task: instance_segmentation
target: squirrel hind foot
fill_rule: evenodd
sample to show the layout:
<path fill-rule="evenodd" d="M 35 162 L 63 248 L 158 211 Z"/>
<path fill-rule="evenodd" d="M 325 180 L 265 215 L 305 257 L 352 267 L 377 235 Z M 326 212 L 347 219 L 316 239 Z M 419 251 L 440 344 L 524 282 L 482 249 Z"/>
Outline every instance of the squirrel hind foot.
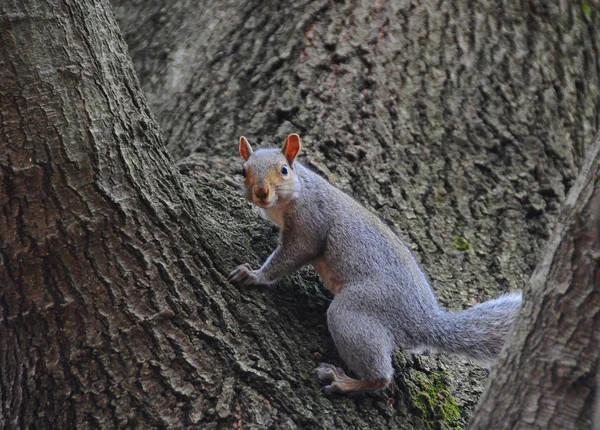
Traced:
<path fill-rule="evenodd" d="M 325 382 L 337 381 L 345 378 L 349 378 L 345 373 L 343 369 L 332 365 L 327 363 L 322 363 L 315 369 L 318 379 Z"/>
<path fill-rule="evenodd" d="M 324 393 L 328 394 L 337 393 L 358 393 L 367 391 L 372 392 L 378 391 L 385 388 L 390 384 L 391 380 L 387 378 L 381 378 L 373 380 L 360 380 L 348 377 L 342 369 L 326 363 L 321 363 L 316 370 L 318 378 L 322 381 L 333 382 L 323 388 Z"/>
<path fill-rule="evenodd" d="M 383 378 L 375 380 L 359 380 L 347 377 L 348 378 L 333 382 L 329 385 L 323 387 L 323 391 L 327 394 L 338 393 L 346 394 L 366 392 L 374 392 L 387 388 L 391 381 L 388 379 Z"/>

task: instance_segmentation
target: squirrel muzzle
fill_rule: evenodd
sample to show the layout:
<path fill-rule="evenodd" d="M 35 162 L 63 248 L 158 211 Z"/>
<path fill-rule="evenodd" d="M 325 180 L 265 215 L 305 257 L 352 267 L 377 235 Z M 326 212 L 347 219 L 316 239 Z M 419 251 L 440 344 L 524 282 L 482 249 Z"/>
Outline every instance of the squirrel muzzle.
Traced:
<path fill-rule="evenodd" d="M 269 202 L 268 200 L 271 194 L 269 188 L 264 186 L 253 186 L 254 200 L 256 204 L 262 207 L 264 206 L 268 206 Z"/>

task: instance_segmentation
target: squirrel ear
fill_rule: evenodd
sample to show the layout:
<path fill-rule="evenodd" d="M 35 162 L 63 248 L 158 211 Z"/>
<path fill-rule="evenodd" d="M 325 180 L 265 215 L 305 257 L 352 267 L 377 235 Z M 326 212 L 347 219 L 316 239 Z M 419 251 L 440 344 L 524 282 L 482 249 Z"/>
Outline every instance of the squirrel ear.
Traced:
<path fill-rule="evenodd" d="M 287 138 L 285 143 L 282 148 L 282 152 L 285 156 L 291 167 L 293 164 L 295 159 L 301 148 L 301 143 L 299 135 L 294 133 L 295 134 L 290 134 Z"/>
<path fill-rule="evenodd" d="M 241 136 L 239 142 L 239 151 L 242 156 L 245 160 L 249 160 L 248 159 L 253 152 L 253 151 L 247 139 L 243 136 Z"/>

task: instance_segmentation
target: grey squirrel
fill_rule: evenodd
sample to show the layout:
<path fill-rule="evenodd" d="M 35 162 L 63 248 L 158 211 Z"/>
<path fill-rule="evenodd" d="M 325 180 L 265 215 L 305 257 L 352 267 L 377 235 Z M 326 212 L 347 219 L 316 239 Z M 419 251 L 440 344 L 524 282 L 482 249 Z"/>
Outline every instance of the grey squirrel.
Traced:
<path fill-rule="evenodd" d="M 342 369 L 323 363 L 316 369 L 319 379 L 331 383 L 323 388 L 326 393 L 343 393 L 380 390 L 388 386 L 393 377 L 392 354 L 396 348 L 411 350 L 429 349 L 457 354 L 480 361 L 491 362 L 499 353 L 521 305 L 521 293 L 511 293 L 475 306 L 463 312 L 453 313 L 441 309 L 431 287 L 412 254 L 398 237 L 378 218 L 350 197 L 296 161 L 301 145 L 299 135 L 291 134 L 281 149 L 261 149 L 254 152 L 245 137 L 239 139 L 239 152 L 245 160 L 243 170 L 245 197 L 262 209 L 265 215 L 280 226 L 279 244 L 260 269 L 254 270 L 247 264 L 240 265 L 231 272 L 228 279 L 234 285 L 242 286 L 270 284 L 307 264 L 312 264 L 334 296 L 327 313 L 329 331 L 343 360 L 362 379 L 355 379 L 346 375 Z"/>

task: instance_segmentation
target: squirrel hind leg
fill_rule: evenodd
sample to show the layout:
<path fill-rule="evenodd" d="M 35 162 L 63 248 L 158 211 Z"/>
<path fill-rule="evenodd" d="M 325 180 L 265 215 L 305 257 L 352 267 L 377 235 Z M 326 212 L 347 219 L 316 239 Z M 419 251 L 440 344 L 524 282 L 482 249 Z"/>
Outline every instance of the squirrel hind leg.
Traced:
<path fill-rule="evenodd" d="M 392 354 L 395 347 L 394 339 L 384 325 L 375 318 L 369 317 L 360 312 L 354 312 L 351 305 L 355 300 L 350 293 L 342 293 L 335 297 L 328 311 L 328 326 L 337 349 L 344 362 L 363 379 L 356 379 L 348 377 L 345 373 L 330 365 L 323 364 L 316 370 L 320 379 L 332 381 L 331 385 L 324 388 L 325 392 L 330 393 L 334 392 L 345 393 L 368 391 L 376 391 L 386 388 L 390 383 L 393 377 Z"/>

